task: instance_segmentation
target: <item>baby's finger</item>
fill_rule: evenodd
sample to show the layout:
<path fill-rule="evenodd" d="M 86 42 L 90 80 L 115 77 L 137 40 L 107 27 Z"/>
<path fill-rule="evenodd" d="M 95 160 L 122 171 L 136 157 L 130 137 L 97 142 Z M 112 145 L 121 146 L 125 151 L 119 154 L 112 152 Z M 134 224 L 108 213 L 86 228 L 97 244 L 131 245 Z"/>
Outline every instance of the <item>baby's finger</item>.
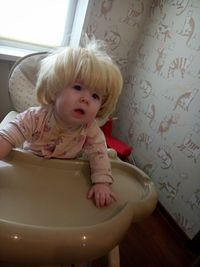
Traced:
<path fill-rule="evenodd" d="M 116 202 L 116 198 L 111 197 L 113 196 L 108 196 L 110 197 L 106 199 L 106 205 L 109 205 L 115 202 Z"/>
<path fill-rule="evenodd" d="M 107 206 L 114 202 L 110 196 L 109 195 L 106 199 L 105 204 Z"/>
<path fill-rule="evenodd" d="M 87 196 L 87 198 L 90 199 L 93 197 L 94 192 L 92 188 L 88 191 Z"/>
<path fill-rule="evenodd" d="M 118 200 L 117 199 L 116 195 L 112 192 L 110 192 L 110 196 L 111 198 L 114 202 Z"/>
<path fill-rule="evenodd" d="M 96 192 L 94 197 L 95 199 L 95 203 L 97 207 L 100 207 L 101 206 L 101 202 L 100 195 L 97 191 L 97 194 Z"/>
<path fill-rule="evenodd" d="M 107 198 L 106 197 L 103 193 L 100 198 L 100 205 L 101 207 L 105 206 Z"/>

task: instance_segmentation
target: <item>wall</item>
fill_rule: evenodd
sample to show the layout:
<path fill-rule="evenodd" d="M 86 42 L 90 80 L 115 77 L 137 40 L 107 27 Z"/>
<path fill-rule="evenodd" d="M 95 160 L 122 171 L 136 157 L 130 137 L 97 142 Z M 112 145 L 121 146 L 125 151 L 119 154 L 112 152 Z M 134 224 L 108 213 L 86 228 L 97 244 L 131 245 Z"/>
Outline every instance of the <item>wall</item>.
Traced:
<path fill-rule="evenodd" d="M 134 149 L 129 161 L 134 158 L 137 165 L 145 171 L 151 177 L 155 184 L 158 192 L 160 201 L 189 238 L 193 238 L 200 228 L 200 181 L 199 177 L 200 169 L 200 70 L 200 2 L 196 0 L 156 0 L 150 1 L 146 0 L 107 0 L 103 1 L 95 0 L 90 2 L 90 6 L 84 28 L 89 35 L 93 34 L 98 38 L 106 40 L 115 59 L 122 71 L 124 78 L 124 89 L 118 105 L 116 114 L 119 119 L 115 126 L 115 135 L 132 145 Z"/>

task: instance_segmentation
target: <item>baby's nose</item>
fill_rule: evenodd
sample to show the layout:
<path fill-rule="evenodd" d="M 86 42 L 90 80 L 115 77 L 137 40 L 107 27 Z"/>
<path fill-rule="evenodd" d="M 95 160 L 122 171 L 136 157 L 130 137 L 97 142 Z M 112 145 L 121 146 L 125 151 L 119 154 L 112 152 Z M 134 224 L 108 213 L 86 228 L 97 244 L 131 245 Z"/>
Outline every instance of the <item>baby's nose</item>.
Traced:
<path fill-rule="evenodd" d="M 80 102 L 84 103 L 83 102 L 86 104 L 89 104 L 90 103 L 92 99 L 92 95 L 90 91 L 91 90 L 89 90 L 85 88 L 85 90 L 84 88 L 81 92 L 80 98 Z"/>
<path fill-rule="evenodd" d="M 85 95 L 80 98 L 80 102 L 85 102 L 83 103 L 89 104 L 90 98 L 89 100 L 89 96 Z"/>

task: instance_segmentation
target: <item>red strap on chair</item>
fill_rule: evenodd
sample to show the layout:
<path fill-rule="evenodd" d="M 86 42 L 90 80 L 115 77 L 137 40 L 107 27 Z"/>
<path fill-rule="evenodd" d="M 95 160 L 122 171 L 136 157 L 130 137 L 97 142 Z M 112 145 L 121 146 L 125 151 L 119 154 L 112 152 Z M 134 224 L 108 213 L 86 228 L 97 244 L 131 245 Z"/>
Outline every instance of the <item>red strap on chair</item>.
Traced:
<path fill-rule="evenodd" d="M 106 142 L 108 147 L 111 148 L 115 149 L 119 156 L 122 157 L 128 157 L 130 155 L 132 151 L 132 147 L 128 145 L 122 141 L 117 138 L 113 136 L 112 135 L 112 126 L 113 120 L 111 117 L 101 128 L 105 136 Z"/>

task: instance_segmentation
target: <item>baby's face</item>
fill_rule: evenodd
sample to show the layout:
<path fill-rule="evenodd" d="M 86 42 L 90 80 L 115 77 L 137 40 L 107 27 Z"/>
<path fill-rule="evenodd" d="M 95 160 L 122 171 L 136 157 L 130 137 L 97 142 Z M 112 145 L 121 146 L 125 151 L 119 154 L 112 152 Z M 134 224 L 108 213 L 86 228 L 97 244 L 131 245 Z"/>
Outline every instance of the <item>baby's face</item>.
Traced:
<path fill-rule="evenodd" d="M 91 122 L 96 116 L 101 106 L 102 102 L 102 96 L 95 92 L 85 87 L 80 83 L 76 83 L 64 89 L 57 94 L 55 102 L 54 114 L 56 119 L 63 127 L 67 127 L 76 128 L 81 125 L 85 125 Z"/>

